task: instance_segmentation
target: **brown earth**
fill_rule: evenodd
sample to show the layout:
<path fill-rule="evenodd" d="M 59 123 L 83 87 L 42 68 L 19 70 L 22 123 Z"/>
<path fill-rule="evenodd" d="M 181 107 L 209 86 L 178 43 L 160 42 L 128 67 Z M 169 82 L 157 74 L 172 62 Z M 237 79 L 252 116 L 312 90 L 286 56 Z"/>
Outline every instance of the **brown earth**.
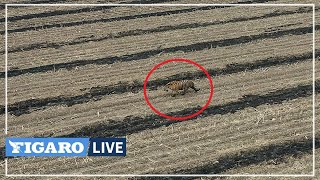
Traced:
<path fill-rule="evenodd" d="M 88 157 L 84 158 L 8 158 L 8 173 L 13 174 L 226 174 L 312 174 L 312 8 L 280 7 L 275 8 L 261 7 L 235 7 L 192 9 L 196 7 L 174 7 L 170 8 L 158 7 L 117 7 L 109 9 L 91 9 L 79 10 L 85 7 L 70 7 L 28 8 L 20 7 L 10 9 L 10 16 L 13 21 L 9 22 L 8 87 L 8 98 L 9 108 L 8 124 L 9 136 L 34 137 L 107 137 L 114 136 L 127 138 L 127 156 L 119 158 Z M 162 61 L 174 57 L 181 57 L 194 60 L 208 70 L 213 79 L 215 87 L 214 97 L 209 107 L 195 119 L 181 122 L 170 121 L 160 117 L 151 110 L 144 101 L 142 86 L 145 76 L 151 68 Z M 173 115 L 182 116 L 195 112 L 206 102 L 209 92 L 208 81 L 198 68 L 185 64 L 172 64 L 156 71 L 150 79 L 147 92 L 151 102 L 162 112 Z M 190 90 L 186 95 L 171 96 L 163 90 L 163 85 L 173 79 L 192 79 L 201 90 L 196 93 Z M 0 84 L 4 85 L 4 72 L 2 71 Z M 318 93 L 320 80 L 316 78 L 316 90 Z M 190 1 L 166 2 L 169 3 L 189 3 Z M 1 116 L 4 120 L 4 108 L 2 103 Z M 316 138 L 318 152 L 319 137 L 317 133 Z M 316 10 L 316 19 L 320 15 Z M 316 112 L 320 111 L 317 103 Z M 308 4 L 314 1 L 303 1 Z M 55 27 L 59 23 L 65 25 Z M 315 56 L 319 56 L 318 49 Z M 316 62 L 316 69 L 320 68 Z M 55 11 L 56 15 L 49 14 Z M 4 145 L 2 140 L 1 149 Z"/>

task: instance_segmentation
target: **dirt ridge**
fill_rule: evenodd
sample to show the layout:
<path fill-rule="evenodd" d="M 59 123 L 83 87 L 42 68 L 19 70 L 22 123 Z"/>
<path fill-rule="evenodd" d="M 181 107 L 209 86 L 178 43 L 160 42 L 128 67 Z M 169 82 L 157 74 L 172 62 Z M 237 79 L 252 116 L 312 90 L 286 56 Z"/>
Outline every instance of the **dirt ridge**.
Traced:
<path fill-rule="evenodd" d="M 231 6 L 208 6 L 206 7 L 194 8 L 190 8 L 178 10 L 165 11 L 152 13 L 147 13 L 128 16 L 124 16 L 111 18 L 104 18 L 92 20 L 88 20 L 72 22 L 56 24 L 48 24 L 40 26 L 27 27 L 23 28 L 15 29 L 10 29 L 7 31 L 8 33 L 23 32 L 31 30 L 48 29 L 48 28 L 65 27 L 78 26 L 86 24 L 91 24 L 99 22 L 110 22 L 117 21 L 134 19 L 141 18 L 145 18 L 153 16 L 165 16 L 175 14 L 186 13 L 194 11 L 205 10 L 218 9 L 228 7 L 233 7 Z M 278 1 L 276 0 L 248 0 L 250 1 L 245 1 L 241 2 L 240 3 L 240 4 L 247 3 L 249 4 L 254 3 L 260 3 L 274 1 Z M 4 34 L 4 31 L 0 31 L 0 34 Z M 230 3 L 232 4 L 236 4 L 240 2 L 238 2 L 234 3 Z"/>
<path fill-rule="evenodd" d="M 140 18 L 144 18 L 161 16 L 165 16 L 174 14 L 178 14 L 192 12 L 196 10 L 206 10 L 217 9 L 217 7 L 202 7 L 198 8 L 192 8 L 176 10 L 164 11 L 158 12 L 148 13 L 133 15 L 115 17 L 109 18 L 105 18 L 89 20 L 70 22 L 55 24 L 47 24 L 39 26 L 26 27 L 22 28 L 14 29 L 8 29 L 7 32 L 10 33 L 23 32 L 32 30 L 47 29 L 52 28 L 67 27 L 78 26 L 86 24 L 92 24 L 100 22 L 104 22 L 104 23 L 108 22 L 119 21 L 135 19 Z M 0 31 L 0 34 L 4 34 L 4 31 Z M 221 6 L 218 8 L 222 8 Z"/>
<path fill-rule="evenodd" d="M 144 117 L 132 116 L 126 116 L 123 120 L 119 121 L 110 120 L 105 122 L 96 123 L 92 125 L 85 126 L 68 135 L 65 135 L 62 137 L 117 137 L 135 133 L 140 132 L 147 129 L 155 129 L 164 126 L 168 126 L 175 123 L 180 123 L 185 121 L 174 121 L 168 120 L 156 114 L 152 114 Z M 253 95 L 249 94 L 244 96 L 237 101 L 221 105 L 211 105 L 199 115 L 194 118 L 186 120 L 187 121 L 194 120 L 199 117 L 206 117 L 219 114 L 222 115 L 230 113 L 234 113 L 249 107 L 256 107 L 265 104 L 280 104 L 286 101 L 304 97 L 308 97 L 312 95 L 312 84 L 307 85 L 299 85 L 295 87 L 284 89 L 277 90 L 263 95 Z M 198 106 L 199 107 L 187 108 L 179 111 L 167 113 L 170 116 L 185 116 L 183 115 L 194 113 L 202 108 Z M 320 80 L 315 83 L 316 89 L 316 93 L 320 93 Z"/>
<path fill-rule="evenodd" d="M 47 12 L 38 13 L 30 14 L 15 16 L 8 17 L 8 21 L 13 22 L 21 20 L 49 17 L 54 16 L 59 16 L 71 14 L 76 14 L 86 12 L 91 12 L 100 11 L 108 9 L 111 9 L 120 6 L 97 6 L 93 7 L 88 7 L 76 9 L 68 10 L 58 10 Z M 144 4 L 148 4 L 166 2 L 178 1 L 176 0 L 133 0 L 135 1 L 123 2 L 119 2 L 119 4 L 135 4 L 139 3 Z M 55 2 L 62 2 L 67 0 L 44 0 L 40 1 L 31 2 L 29 3 L 36 4 L 46 3 Z M 0 22 L 4 22 L 5 20 L 6 19 L 2 18 L 1 17 Z M 29 4 L 27 3 L 20 3 L 23 4 Z"/>
<path fill-rule="evenodd" d="M 228 155 L 221 157 L 215 162 L 210 162 L 204 165 L 189 169 L 185 169 L 176 171 L 169 173 L 176 174 L 219 174 L 233 168 L 242 167 L 260 163 L 273 160 L 276 163 L 280 163 L 284 162 L 285 158 L 290 156 L 297 157 L 306 154 L 311 154 L 313 147 L 313 142 L 312 138 L 307 140 L 296 140 L 279 144 L 274 144 L 266 146 L 261 148 L 244 151 L 239 152 L 238 154 Z M 315 148 L 317 149 L 320 148 L 320 137 L 315 137 L 316 144 Z"/>
<path fill-rule="evenodd" d="M 9 4 L 35 4 L 50 3 L 57 3 L 64 2 L 67 0 L 42 0 L 32 1 L 32 0 L 30 1 L 12 2 Z M 0 5 L 0 10 L 5 9 L 5 6 L 4 5 Z M 11 6 L 13 7 L 9 7 L 12 8 L 19 8 L 19 6 Z M 0 22 L 4 22 L 4 18 L 2 18 L 1 20 L 0 18 Z"/>
<path fill-rule="evenodd" d="M 52 106 L 63 105 L 72 106 L 72 105 L 85 103 L 91 101 L 96 101 L 101 100 L 102 97 L 106 95 L 116 94 L 120 94 L 128 92 L 132 92 L 135 93 L 143 89 L 143 83 L 138 81 L 134 81 L 133 83 L 124 82 L 116 85 L 110 86 L 101 86 L 93 87 L 86 93 L 82 95 L 73 96 L 69 97 L 61 96 L 51 98 L 37 99 L 32 99 L 18 102 L 8 105 L 8 112 L 16 116 L 21 116 L 19 115 L 30 113 L 35 110 L 42 110 Z M 218 76 L 242 72 L 243 71 L 251 71 L 257 69 L 275 66 L 279 65 L 290 64 L 306 61 L 312 59 L 312 52 L 303 54 L 283 57 L 273 57 L 265 59 L 250 63 L 237 64 L 228 64 L 225 68 L 215 69 L 209 69 L 208 72 L 211 76 Z M 164 85 L 169 82 L 173 80 L 180 80 L 191 79 L 204 78 L 207 76 L 201 71 L 197 71 L 192 73 L 181 73 L 167 77 L 166 79 L 158 79 L 150 81 L 149 80 L 148 87 L 151 90 L 155 90 L 159 87 Z M 2 105 L 0 109 L 0 114 L 4 114 L 6 109 Z M 317 50 L 315 55 L 320 56 L 320 50 Z"/>
<path fill-rule="evenodd" d="M 148 115 L 144 118 L 140 117 L 128 116 L 121 121 L 116 121 L 110 120 L 106 122 L 98 123 L 75 130 L 75 132 L 60 137 L 117 137 L 139 132 L 148 129 L 155 129 L 164 126 L 168 126 L 175 123 L 180 123 L 185 121 L 170 121 L 154 114 L 152 115 Z M 218 114 L 234 113 L 248 107 L 256 107 L 265 104 L 280 104 L 286 101 L 304 97 L 310 97 L 312 94 L 312 84 L 307 85 L 298 85 L 296 87 L 278 90 L 262 95 L 245 95 L 238 101 L 232 102 L 222 105 L 210 106 L 200 115 L 197 117 L 205 117 Z M 215 171 L 209 173 L 219 173 L 235 167 L 236 164 L 232 163 L 233 160 L 238 160 L 234 162 L 240 161 L 244 166 L 254 163 L 258 163 L 271 158 L 268 155 L 267 159 L 257 159 L 254 161 L 254 156 L 250 156 L 250 153 L 245 156 L 229 156 L 221 158 L 217 161 L 228 165 L 223 167 L 221 163 L 217 168 L 215 164 L 209 163 L 203 166 L 198 167 L 191 170 L 192 174 L 202 172 L 208 173 L 208 169 L 215 169 Z M 195 112 L 202 107 L 196 107 L 194 108 L 188 108 L 180 111 L 168 113 L 168 115 L 174 116 L 181 115 L 185 115 L 185 113 Z M 320 80 L 317 80 L 315 84 L 316 93 L 320 93 Z M 0 159 L 4 160 L 4 151 L 5 147 L 0 147 Z M 319 138 L 316 139 L 317 148 L 319 148 Z M 263 152 L 273 152 L 264 150 L 258 153 L 259 155 Z M 286 146 L 282 146 L 287 148 L 298 147 L 296 145 L 290 147 Z M 185 173 L 186 170 L 183 170 L 175 173 Z M 286 155 L 283 150 L 279 155 Z M 274 158 L 280 156 L 271 156 Z M 299 152 L 294 150 L 291 152 Z M 211 168 L 213 164 L 215 168 Z M 189 119 L 194 120 L 197 118 Z M 276 145 L 270 147 L 276 147 Z"/>
<path fill-rule="evenodd" d="M 22 69 L 9 70 L 7 75 L 10 77 L 17 76 L 29 73 L 37 73 L 51 71 L 53 70 L 66 69 L 70 70 L 78 66 L 83 66 L 91 64 L 99 65 L 112 64 L 116 62 L 125 62 L 137 60 L 141 60 L 149 58 L 154 56 L 160 53 L 171 53 L 179 51 L 188 52 L 198 51 L 208 49 L 219 47 L 231 46 L 232 45 L 243 44 L 259 40 L 271 38 L 271 39 L 278 38 L 285 35 L 300 35 L 305 34 L 312 33 L 314 27 L 310 26 L 308 27 L 304 27 L 292 29 L 273 32 L 266 32 L 256 35 L 242 36 L 235 38 L 226 39 L 211 41 L 201 42 L 193 44 L 177 46 L 173 47 L 159 49 L 155 49 L 126 55 L 108 57 L 91 60 L 80 60 L 64 63 L 52 64 Z M 0 78 L 5 78 L 5 72 L 0 72 Z M 316 28 L 320 28 L 320 25 L 317 25 Z"/>
<path fill-rule="evenodd" d="M 193 28 L 205 27 L 214 25 L 218 25 L 230 23 L 241 22 L 260 19 L 265 18 L 287 15 L 298 13 L 303 13 L 312 12 L 312 9 L 303 7 L 296 10 L 290 11 L 285 11 L 268 13 L 264 15 L 260 16 L 256 16 L 247 18 L 236 18 L 224 21 L 219 21 L 200 23 L 185 23 L 177 25 L 172 26 L 160 26 L 156 28 L 148 29 L 138 29 L 126 31 L 119 32 L 118 34 L 105 36 L 106 37 L 94 38 L 90 38 L 79 40 L 74 40 L 70 42 L 66 42 L 48 43 L 44 42 L 40 43 L 31 44 L 27 46 L 22 46 L 14 48 L 8 50 L 8 53 L 12 53 L 24 51 L 28 51 L 36 49 L 53 48 L 59 48 L 70 45 L 74 45 L 81 44 L 89 42 L 96 42 L 103 41 L 109 39 L 113 39 L 125 37 L 130 36 L 135 36 L 148 34 L 160 32 L 170 31 L 182 29 Z M 2 51 L 0 53 L 4 54 L 6 52 Z"/>

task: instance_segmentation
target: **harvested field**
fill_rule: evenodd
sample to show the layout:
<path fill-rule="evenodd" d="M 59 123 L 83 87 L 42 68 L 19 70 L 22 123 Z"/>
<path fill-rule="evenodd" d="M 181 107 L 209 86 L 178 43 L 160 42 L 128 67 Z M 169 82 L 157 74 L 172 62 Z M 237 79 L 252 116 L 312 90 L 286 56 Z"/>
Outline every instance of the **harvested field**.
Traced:
<path fill-rule="evenodd" d="M 127 157 L 43 158 L 8 158 L 8 174 L 312 174 L 312 168 L 313 58 L 313 36 L 312 7 L 233 7 L 229 6 L 217 7 L 124 7 L 108 6 L 102 7 L 71 6 L 67 7 L 9 7 L 8 13 L 8 136 L 29 137 L 127 137 Z M 205 68 L 213 79 L 215 89 L 213 98 L 209 106 L 198 116 L 185 121 L 173 121 L 163 118 L 152 111 L 145 101 L 143 94 L 143 83 L 148 72 L 158 63 L 176 57 L 191 59 Z M 201 70 L 187 63 L 170 63 L 154 71 L 147 85 L 147 94 L 150 101 L 159 111 L 171 116 L 185 116 L 197 112 L 206 102 L 209 96 L 210 88 L 207 78 Z M 171 96 L 170 92 L 164 91 L 164 85 L 174 80 L 192 80 L 200 91 L 196 92 L 190 89 L 185 95 Z M 142 0 L 122 1 L 114 0 L 113 3 L 190 3 L 190 0 Z M 258 0 L 238 1 L 230 0 L 223 3 L 284 3 L 280 0 Z M 315 79 L 315 98 L 319 99 L 320 78 Z M 320 50 L 316 48 L 316 70 L 320 69 L 319 61 Z M 3 102 L 0 106 L 0 117 L 5 118 L 5 108 Z M 0 71 L 0 83 L 4 86 L 5 71 Z M 316 135 L 316 151 L 319 152 L 320 136 Z M 0 47 L 0 54 L 5 55 L 4 47 Z M 56 3 L 69 3 L 64 0 L 55 0 Z M 320 16 L 318 7 L 316 7 L 316 19 Z M 315 34 L 320 36 L 318 23 Z M 5 145 L 1 144 L 0 150 L 3 151 Z M 4 94 L 0 94 L 0 98 L 5 99 Z M 320 111 L 317 103 L 316 112 Z M 45 4 L 46 0 L 38 1 Z"/>

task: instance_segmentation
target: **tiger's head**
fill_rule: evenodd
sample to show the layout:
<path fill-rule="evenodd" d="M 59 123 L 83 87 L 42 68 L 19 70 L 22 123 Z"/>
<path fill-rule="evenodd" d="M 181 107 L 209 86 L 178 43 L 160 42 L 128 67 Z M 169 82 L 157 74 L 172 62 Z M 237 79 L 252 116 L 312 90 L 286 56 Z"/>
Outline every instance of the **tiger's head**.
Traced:
<path fill-rule="evenodd" d="M 174 83 L 175 82 L 171 82 L 167 83 L 164 87 L 164 91 L 169 92 L 167 91 L 172 90 L 171 86 L 172 87 Z"/>

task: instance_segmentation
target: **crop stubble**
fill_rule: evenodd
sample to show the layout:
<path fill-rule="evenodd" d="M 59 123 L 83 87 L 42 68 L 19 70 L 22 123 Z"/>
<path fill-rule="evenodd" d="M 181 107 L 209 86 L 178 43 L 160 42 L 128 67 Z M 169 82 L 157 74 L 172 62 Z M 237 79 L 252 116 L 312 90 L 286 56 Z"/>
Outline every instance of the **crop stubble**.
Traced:
<path fill-rule="evenodd" d="M 194 60 L 207 69 L 222 68 L 229 64 L 236 63 L 255 62 L 256 60 L 263 59 L 270 57 L 271 52 L 273 57 L 280 56 L 287 56 L 294 55 L 298 53 L 310 52 L 310 48 L 306 45 L 310 44 L 305 38 L 309 36 L 296 36 L 292 37 L 284 38 L 284 41 L 276 40 L 267 40 L 248 45 L 245 49 L 240 46 L 224 48 L 219 48 L 216 50 L 205 50 L 193 53 L 180 53 L 165 55 L 148 59 L 151 61 L 145 60 L 149 63 L 144 64 L 145 61 L 130 63 L 130 66 L 123 67 L 123 63 L 115 63 L 117 64 L 98 66 L 98 65 L 71 71 L 63 70 L 56 72 L 33 74 L 35 75 L 24 75 L 10 78 L 8 82 L 9 86 L 9 90 L 10 104 L 17 101 L 21 101 L 29 99 L 32 97 L 40 98 L 53 97 L 63 93 L 66 96 L 83 94 L 84 93 L 80 90 L 96 86 L 104 86 L 116 84 L 120 81 L 125 82 L 132 82 L 135 80 L 142 82 L 146 73 L 156 64 L 171 57 L 179 57 L 179 55 Z M 159 78 L 164 78 L 177 73 L 186 71 L 191 72 L 197 70 L 195 67 L 182 64 L 177 64 L 175 67 L 168 65 L 165 71 L 159 70 L 160 74 L 156 72 Z M 295 41 L 296 43 L 295 51 L 285 51 L 293 48 L 289 41 Z M 47 91 L 53 89 L 61 89 L 59 90 L 48 94 Z M 250 52 L 256 45 L 264 48 L 255 48 L 254 52 Z M 42 86 L 45 81 L 46 86 Z M 25 86 L 26 82 L 29 86 Z M 69 86 L 73 84 L 75 86 Z"/>
<path fill-rule="evenodd" d="M 128 146 L 128 156 L 124 158 L 111 158 L 107 161 L 102 158 L 44 158 L 25 158 L 9 159 L 9 173 L 164 173 L 184 172 L 189 168 L 205 167 L 206 163 L 243 151 L 256 150 L 274 144 L 282 144 L 286 142 L 311 136 L 311 96 L 307 95 L 277 104 L 260 104 L 260 106 L 242 109 L 226 114 L 216 114 L 200 117 L 195 120 L 147 129 L 127 134 Z M 54 106 L 29 112 L 18 116 L 10 115 L 8 124 L 19 128 L 16 132 L 9 131 L 10 135 L 35 136 L 58 135 L 71 135 L 74 129 L 94 125 L 94 122 L 107 122 L 110 118 L 119 123 L 130 115 L 143 118 L 147 115 L 154 114 L 146 105 L 143 99 L 141 89 L 136 93 L 128 92 L 103 96 L 96 101 L 91 101 L 74 105 L 69 107 L 61 106 Z M 249 95 L 263 95 L 280 89 L 297 87 L 299 85 L 309 85 L 311 81 L 311 59 L 306 61 L 287 65 L 271 66 L 265 69 L 252 70 L 214 77 L 216 92 L 212 105 L 226 104 L 240 100 Z M 38 97 L 51 97 L 44 93 L 51 88 L 55 95 L 68 93 L 59 89 L 67 87 L 62 83 L 55 84 L 59 77 L 66 76 L 66 83 L 73 85 L 68 91 L 78 91 L 68 95 L 78 95 L 84 92 L 79 90 L 106 84 L 99 83 L 110 74 L 114 77 L 118 75 L 113 69 L 106 73 L 97 73 L 99 81 L 89 82 L 98 70 L 104 71 L 102 67 L 109 67 L 116 68 L 128 64 L 133 66 L 126 68 L 134 78 L 121 77 L 121 81 L 141 80 L 141 73 L 133 72 L 146 61 L 152 62 L 145 67 L 143 72 L 147 71 L 152 65 L 168 55 L 161 55 L 155 60 L 151 57 L 135 62 L 121 62 L 108 65 L 86 65 L 78 69 L 60 70 L 51 74 L 47 73 L 24 74 L 9 78 L 9 82 L 14 79 L 17 85 L 12 84 L 12 89 L 23 90 L 27 98 L 21 93 L 10 101 L 11 104 L 31 97 L 26 94 Z M 281 55 L 288 56 L 306 53 L 311 51 L 311 36 L 307 31 L 304 35 L 288 35 L 247 43 L 201 50 L 203 55 L 199 62 L 207 68 L 211 68 L 212 60 L 216 60 L 217 67 L 222 68 L 234 63 L 254 62 L 262 59 Z M 173 40 L 177 43 L 162 45 L 166 48 L 176 46 L 180 44 L 186 45 L 206 41 L 208 32 L 216 40 L 249 35 L 255 35 L 269 31 L 280 31 L 311 26 L 311 19 L 306 13 L 266 18 L 262 20 L 253 20 L 246 22 L 237 22 L 223 25 L 215 25 L 197 29 L 187 29 L 155 33 L 159 39 L 158 43 L 164 43 L 168 41 L 167 36 L 174 32 Z M 157 42 L 152 40 L 152 35 L 145 34 L 138 37 L 126 37 L 105 41 L 100 41 L 64 47 L 60 50 L 49 49 L 18 52 L 10 55 L 18 67 L 27 68 L 51 63 L 70 62 L 77 60 L 71 55 L 84 48 L 89 49 L 80 58 L 96 58 L 103 57 L 104 51 L 117 56 L 124 55 L 126 51 L 110 48 L 112 43 L 118 43 L 132 54 L 142 51 L 128 44 L 142 37 L 146 42 L 141 41 L 138 47 L 153 49 L 157 47 Z M 151 101 L 157 101 L 157 105 L 164 111 L 169 112 L 186 109 L 187 102 L 179 105 L 179 101 L 188 101 L 188 97 L 193 98 L 205 99 L 208 93 L 207 80 L 202 78 L 195 81 L 202 89 L 198 94 L 188 92 L 188 96 L 179 96 L 173 100 L 159 89 L 149 91 Z M 23 63 L 17 61 L 22 57 L 39 51 L 39 57 L 29 59 L 32 63 Z M 43 91 L 36 92 L 32 87 L 25 88 L 19 82 L 19 78 L 21 83 L 37 80 L 33 85 Z M 174 52 L 169 55 L 186 55 L 195 59 L 196 52 Z M 174 68 L 168 68 L 160 78 L 164 78 L 174 74 Z M 46 78 L 57 74 L 56 80 L 47 84 Z M 232 56 L 223 56 L 223 52 L 233 52 Z M 190 102 L 190 107 L 197 106 L 200 102 Z M 222 29 L 228 29 L 228 34 L 219 33 Z M 67 77 L 71 75 L 75 75 L 77 82 Z M 117 81 L 115 77 L 107 83 L 113 84 Z M 256 57 L 250 57 L 245 51 L 253 53 Z M 249 28 L 240 33 L 239 27 Z M 278 28 L 284 21 L 288 26 Z M 21 125 L 27 126 L 25 130 L 20 130 Z M 67 51 L 71 53 L 69 60 L 66 55 Z M 84 72 L 91 74 L 87 77 L 83 76 Z M 279 167 L 271 172 L 280 172 Z M 53 58 L 52 54 L 58 54 L 58 58 Z M 46 62 L 38 60 L 42 58 L 47 58 Z M 185 66 L 179 66 L 179 73 Z M 66 28 L 57 28 L 61 32 Z M 194 33 L 194 38 L 187 33 Z M 311 169 L 303 169 L 308 173 Z M 220 170 L 226 172 L 228 168 Z M 259 45 L 266 48 L 258 48 Z M 280 45 L 285 46 L 276 49 Z M 186 68 L 189 72 L 192 68 Z M 53 167 L 48 170 L 47 166 Z"/>

